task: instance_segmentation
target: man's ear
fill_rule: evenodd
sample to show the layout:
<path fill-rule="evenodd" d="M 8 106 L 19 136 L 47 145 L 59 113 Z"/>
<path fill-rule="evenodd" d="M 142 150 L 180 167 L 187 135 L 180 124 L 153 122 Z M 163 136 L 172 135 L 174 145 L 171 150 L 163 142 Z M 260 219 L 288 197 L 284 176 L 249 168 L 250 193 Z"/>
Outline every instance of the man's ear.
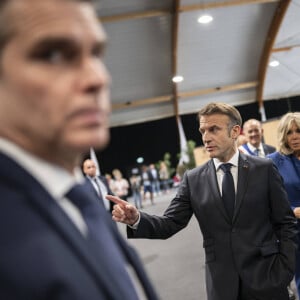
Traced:
<path fill-rule="evenodd" d="M 240 135 L 241 129 L 241 127 L 239 125 L 235 125 L 232 127 L 231 134 L 232 139 L 238 139 L 236 138 Z"/>

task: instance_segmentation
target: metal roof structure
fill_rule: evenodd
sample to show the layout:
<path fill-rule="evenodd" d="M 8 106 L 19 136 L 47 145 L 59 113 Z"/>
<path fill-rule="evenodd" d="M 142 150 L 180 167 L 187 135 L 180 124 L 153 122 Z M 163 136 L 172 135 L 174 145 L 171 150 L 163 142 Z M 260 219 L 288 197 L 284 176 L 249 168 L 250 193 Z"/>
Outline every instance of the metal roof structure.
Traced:
<path fill-rule="evenodd" d="M 262 109 L 265 101 L 300 95 L 300 0 L 145 0 L 96 0 L 97 10 L 108 36 L 108 47 L 105 60 L 112 77 L 112 88 L 111 95 L 113 108 L 111 122 L 112 127 L 150 121 L 173 116 L 177 118 L 181 115 L 195 113 L 208 102 L 215 101 L 225 102 L 236 106 L 257 102 Z M 198 22 L 199 16 L 208 15 L 212 17 L 212 22 L 204 24 Z M 171 80 L 175 75 L 183 77 L 183 81 L 175 83 Z M 280 64 L 276 68 L 269 65 L 271 61 L 276 61 Z"/>

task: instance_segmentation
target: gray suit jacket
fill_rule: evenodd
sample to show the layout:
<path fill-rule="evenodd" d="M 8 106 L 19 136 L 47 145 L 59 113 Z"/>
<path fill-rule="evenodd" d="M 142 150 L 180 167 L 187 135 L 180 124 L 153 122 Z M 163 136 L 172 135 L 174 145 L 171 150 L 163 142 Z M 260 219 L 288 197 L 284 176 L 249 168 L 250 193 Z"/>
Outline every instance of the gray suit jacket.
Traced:
<path fill-rule="evenodd" d="M 273 165 L 271 160 L 240 154 L 239 159 L 236 202 L 233 220 L 228 217 L 222 201 L 217 182 L 215 168 L 212 160 L 201 166 L 185 173 L 183 180 L 176 195 L 162 217 L 152 216 L 141 212 L 141 219 L 137 230 L 127 229 L 128 237 L 137 238 L 166 239 L 185 227 L 188 223 L 194 213 L 203 235 L 206 263 L 206 281 L 208 300 L 230 300 L 237 299 L 239 291 L 242 287 L 244 294 L 254 295 L 255 299 L 285 299 L 281 296 L 286 292 L 286 287 L 293 277 L 295 264 L 296 234 L 296 220 L 290 208 L 280 175 Z"/>

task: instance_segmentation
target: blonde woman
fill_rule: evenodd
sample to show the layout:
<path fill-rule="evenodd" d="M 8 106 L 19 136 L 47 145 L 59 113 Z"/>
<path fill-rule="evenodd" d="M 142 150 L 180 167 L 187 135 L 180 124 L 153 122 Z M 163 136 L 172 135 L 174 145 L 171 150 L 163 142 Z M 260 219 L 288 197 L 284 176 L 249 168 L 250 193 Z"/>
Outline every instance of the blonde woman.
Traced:
<path fill-rule="evenodd" d="M 296 267 L 295 278 L 298 294 L 300 295 L 300 245 L 300 237 L 299 233 L 300 227 L 300 159 L 300 112 L 293 113 L 286 113 L 281 119 L 278 128 L 278 137 L 279 151 L 267 156 L 272 159 L 274 163 L 277 167 L 283 179 L 290 203 L 292 209 L 298 221 L 298 248 L 296 260 Z"/>
<path fill-rule="evenodd" d="M 114 180 L 112 184 L 112 192 L 119 197 L 124 200 L 127 201 L 128 192 L 129 186 L 127 179 L 123 178 L 123 176 L 120 170 L 118 169 L 114 169 L 112 172 L 112 174 L 114 178 Z"/>

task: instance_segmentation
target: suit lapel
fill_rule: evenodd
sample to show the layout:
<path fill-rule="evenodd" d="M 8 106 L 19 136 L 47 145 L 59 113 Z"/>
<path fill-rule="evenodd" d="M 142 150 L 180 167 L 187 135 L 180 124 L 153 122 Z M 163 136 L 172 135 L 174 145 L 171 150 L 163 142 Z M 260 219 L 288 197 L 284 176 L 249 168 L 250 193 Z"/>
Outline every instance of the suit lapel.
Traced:
<path fill-rule="evenodd" d="M 249 163 L 247 159 L 247 156 L 241 153 L 240 153 L 239 157 L 238 168 L 238 178 L 237 187 L 236 200 L 234 212 L 233 221 L 233 223 L 236 219 L 242 203 L 247 187 L 247 182 L 249 171 Z"/>

